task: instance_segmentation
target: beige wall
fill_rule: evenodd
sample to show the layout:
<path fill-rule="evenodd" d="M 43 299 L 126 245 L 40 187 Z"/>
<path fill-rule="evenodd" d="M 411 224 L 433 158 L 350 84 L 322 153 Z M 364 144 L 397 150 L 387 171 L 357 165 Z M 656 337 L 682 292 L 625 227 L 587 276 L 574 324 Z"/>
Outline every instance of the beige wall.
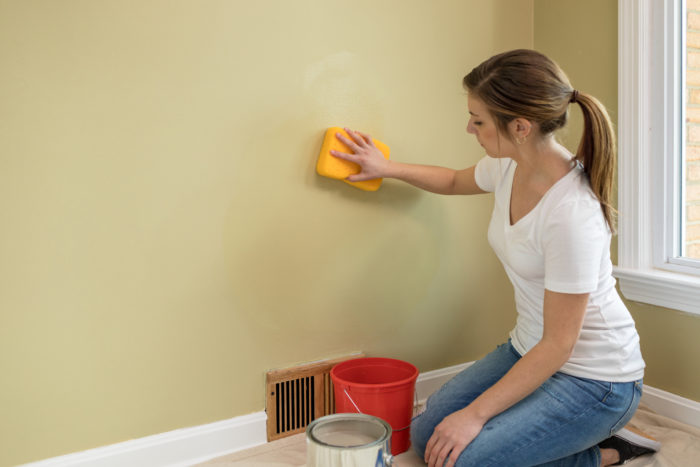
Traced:
<path fill-rule="evenodd" d="M 583 2 L 576 0 L 535 0 L 535 47 L 554 58 L 567 72 L 574 86 L 583 91 L 595 95 L 607 105 L 613 119 L 617 119 L 617 2 L 613 0 L 599 0 Z M 642 351 L 647 364 L 645 383 L 694 400 L 700 400 L 700 337 L 700 317 L 658 307 L 632 302 L 626 302 L 636 321 L 641 340 Z M 580 118 L 573 118 L 570 131 L 563 138 L 572 151 L 576 149 L 581 125 Z"/>
<path fill-rule="evenodd" d="M 389 144 L 396 159 L 464 167 L 480 158 L 479 146 L 466 133 L 466 99 L 460 85 L 462 76 L 481 60 L 504 49 L 533 46 L 533 1 L 284 1 L 40 1 L 0 0 L 0 347 L 1 465 L 11 465 L 264 410 L 264 370 L 358 351 L 410 360 L 423 371 L 475 359 L 504 339 L 513 322 L 512 290 L 486 241 L 485 230 L 492 203 L 490 197 L 450 198 L 426 194 L 389 180 L 374 194 L 314 174 L 314 163 L 326 126 L 347 125 L 367 131 Z"/>

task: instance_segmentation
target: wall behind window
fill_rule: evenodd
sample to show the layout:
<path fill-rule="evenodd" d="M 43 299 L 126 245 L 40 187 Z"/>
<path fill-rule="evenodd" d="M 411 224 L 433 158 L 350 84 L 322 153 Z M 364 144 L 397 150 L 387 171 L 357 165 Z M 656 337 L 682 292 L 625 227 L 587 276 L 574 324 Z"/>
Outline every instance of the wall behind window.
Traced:
<path fill-rule="evenodd" d="M 617 2 L 608 0 L 581 2 L 573 0 L 535 0 L 535 47 L 557 61 L 567 73 L 574 87 L 597 96 L 607 107 L 614 121 L 617 117 Z M 642 351 L 647 365 L 645 383 L 695 400 L 700 400 L 700 361 L 696 358 L 700 353 L 700 318 L 672 310 L 628 301 L 627 304 L 635 320 L 640 334 Z M 571 129 L 562 134 L 562 139 L 571 151 L 575 151 L 580 137 L 582 124 L 579 110 L 575 109 L 571 123 Z M 617 249 L 613 246 L 613 257 Z"/>
<path fill-rule="evenodd" d="M 482 154 L 473 137 L 466 134 L 467 104 L 460 80 L 475 64 L 499 51 L 533 45 L 533 1 L 367 1 L 348 2 L 267 0 L 258 2 L 149 0 L 111 3 L 75 0 L 60 2 L 23 1 L 0 3 L 0 214 L 0 343 L 2 467 L 264 410 L 263 374 L 267 369 L 359 351 L 410 360 L 423 371 L 473 360 L 503 341 L 514 320 L 512 289 L 485 239 L 492 197 L 450 198 L 427 194 L 390 180 L 375 194 L 315 175 L 314 164 L 326 126 L 350 125 L 390 144 L 394 158 L 463 168 L 476 162 Z"/>

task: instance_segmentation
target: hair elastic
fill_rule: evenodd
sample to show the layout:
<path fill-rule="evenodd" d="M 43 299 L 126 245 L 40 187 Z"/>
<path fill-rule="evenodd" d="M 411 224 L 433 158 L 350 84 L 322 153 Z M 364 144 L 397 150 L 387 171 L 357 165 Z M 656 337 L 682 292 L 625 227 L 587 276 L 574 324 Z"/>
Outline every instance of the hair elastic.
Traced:
<path fill-rule="evenodd" d="M 578 91 L 574 89 L 572 92 L 572 95 L 570 99 L 570 103 L 573 103 L 577 102 L 578 96 Z"/>

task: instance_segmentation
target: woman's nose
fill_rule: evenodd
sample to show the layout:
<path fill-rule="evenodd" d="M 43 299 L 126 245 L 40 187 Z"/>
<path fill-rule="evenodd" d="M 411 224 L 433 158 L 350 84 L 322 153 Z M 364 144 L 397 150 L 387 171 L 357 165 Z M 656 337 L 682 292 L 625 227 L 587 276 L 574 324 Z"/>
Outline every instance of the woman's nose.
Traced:
<path fill-rule="evenodd" d="M 466 128 L 467 133 L 472 134 L 476 134 L 475 129 L 471 122 L 470 120 Z"/>

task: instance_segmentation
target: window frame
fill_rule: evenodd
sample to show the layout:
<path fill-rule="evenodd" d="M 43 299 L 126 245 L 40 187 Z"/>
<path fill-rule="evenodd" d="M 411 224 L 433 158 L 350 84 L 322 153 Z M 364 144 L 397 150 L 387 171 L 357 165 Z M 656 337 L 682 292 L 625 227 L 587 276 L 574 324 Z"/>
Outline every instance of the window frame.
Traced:
<path fill-rule="evenodd" d="M 679 257 L 683 234 L 680 220 L 683 213 L 682 196 L 677 195 L 682 182 L 683 160 L 673 155 L 683 151 L 684 123 L 684 77 L 681 72 L 685 55 L 681 49 L 684 33 L 684 0 L 618 0 L 618 140 L 619 144 L 618 187 L 619 232 L 618 237 L 618 263 L 613 273 L 618 279 L 621 292 L 628 299 L 700 315 L 700 261 Z"/>

